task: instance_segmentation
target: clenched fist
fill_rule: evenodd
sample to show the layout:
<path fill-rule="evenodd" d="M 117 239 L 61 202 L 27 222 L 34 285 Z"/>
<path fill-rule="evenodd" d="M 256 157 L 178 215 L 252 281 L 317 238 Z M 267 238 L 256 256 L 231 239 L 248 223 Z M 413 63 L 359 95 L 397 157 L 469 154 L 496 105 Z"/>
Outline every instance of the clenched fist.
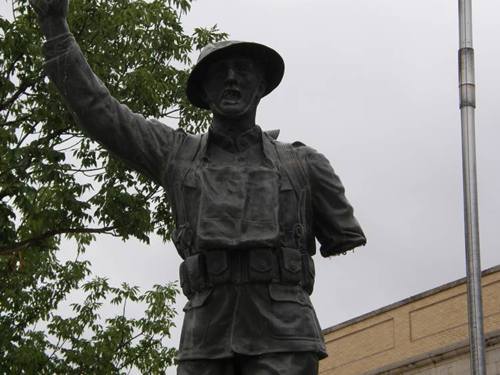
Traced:
<path fill-rule="evenodd" d="M 47 18 L 61 18 L 66 19 L 68 11 L 69 0 L 29 0 L 30 4 L 37 14 L 40 20 Z"/>
<path fill-rule="evenodd" d="M 45 36 L 49 39 L 61 34 L 69 31 L 66 20 L 69 6 L 69 0 L 28 0 L 31 6 L 37 14 L 40 26 Z"/>

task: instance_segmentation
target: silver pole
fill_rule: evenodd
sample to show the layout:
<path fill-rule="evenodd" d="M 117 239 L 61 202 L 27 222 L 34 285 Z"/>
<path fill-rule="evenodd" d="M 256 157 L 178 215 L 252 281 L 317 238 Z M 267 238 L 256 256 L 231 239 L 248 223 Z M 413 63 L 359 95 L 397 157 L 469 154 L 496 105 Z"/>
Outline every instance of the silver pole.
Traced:
<path fill-rule="evenodd" d="M 467 276 L 468 303 L 469 336 L 471 355 L 471 375 L 486 375 L 482 301 L 481 290 L 481 278 L 478 209 L 475 138 L 475 118 L 474 113 L 476 104 L 475 91 L 474 62 L 474 53 L 472 41 L 472 13 L 471 0 L 459 0 L 459 30 L 460 38 L 459 61 L 459 82 L 462 137 L 463 183 L 464 197 L 464 208 Z"/>

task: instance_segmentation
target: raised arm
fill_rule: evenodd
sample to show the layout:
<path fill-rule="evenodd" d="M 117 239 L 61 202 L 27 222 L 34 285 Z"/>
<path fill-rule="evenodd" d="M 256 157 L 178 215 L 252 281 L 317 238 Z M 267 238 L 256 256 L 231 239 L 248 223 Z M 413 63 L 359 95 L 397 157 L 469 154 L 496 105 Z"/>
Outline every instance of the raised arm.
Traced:
<path fill-rule="evenodd" d="M 182 142 L 185 136 L 184 132 L 176 131 L 157 121 L 147 120 L 142 116 L 134 113 L 127 107 L 116 100 L 92 71 L 72 35 L 67 24 L 68 0 L 29 0 L 37 15 L 42 32 L 46 38 L 44 49 L 47 75 L 56 86 L 69 108 L 75 115 L 80 126 L 89 136 L 100 143 L 111 152 L 122 159 L 130 166 L 147 175 L 159 183 L 163 183 L 161 173 L 165 169 L 164 164 L 171 155 L 173 150 Z"/>

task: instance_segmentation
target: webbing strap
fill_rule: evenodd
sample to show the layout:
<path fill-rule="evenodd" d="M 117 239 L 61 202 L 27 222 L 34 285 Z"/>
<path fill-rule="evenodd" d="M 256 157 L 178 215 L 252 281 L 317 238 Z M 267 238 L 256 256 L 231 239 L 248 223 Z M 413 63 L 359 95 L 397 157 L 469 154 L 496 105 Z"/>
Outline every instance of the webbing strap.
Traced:
<path fill-rule="evenodd" d="M 177 156 L 177 159 L 185 160 L 194 161 L 199 152 L 206 142 L 206 134 L 196 134 L 194 135 L 187 136 L 185 140 L 179 148 Z"/>
<path fill-rule="evenodd" d="M 306 245 L 305 241 L 306 232 L 305 223 L 307 222 L 306 211 L 307 198 L 310 194 L 310 186 L 303 163 L 298 156 L 296 151 L 293 145 L 287 143 L 275 142 L 276 150 L 282 169 L 284 170 L 288 177 L 297 197 L 297 223 L 294 228 L 294 233 L 296 245 L 299 249 L 306 250 Z"/>
<path fill-rule="evenodd" d="M 306 175 L 302 162 L 299 158 L 294 148 L 291 144 L 279 142 L 274 142 L 279 160 L 282 167 L 289 178 L 293 188 L 298 193 L 305 189 L 309 189 L 309 182 Z"/>
<path fill-rule="evenodd" d="M 188 161 L 194 164 L 201 149 L 205 147 L 207 139 L 206 134 L 197 134 L 195 135 L 188 135 L 180 146 L 176 153 L 175 162 L 184 161 L 184 162 Z M 181 191 L 176 191 L 176 198 L 177 204 L 182 208 L 177 210 L 178 214 L 178 226 L 182 227 L 186 225 L 188 221 L 186 215 L 186 207 L 183 195 Z M 179 190 L 181 189 L 187 174 L 191 168 L 186 168 L 183 172 L 177 185 Z"/>

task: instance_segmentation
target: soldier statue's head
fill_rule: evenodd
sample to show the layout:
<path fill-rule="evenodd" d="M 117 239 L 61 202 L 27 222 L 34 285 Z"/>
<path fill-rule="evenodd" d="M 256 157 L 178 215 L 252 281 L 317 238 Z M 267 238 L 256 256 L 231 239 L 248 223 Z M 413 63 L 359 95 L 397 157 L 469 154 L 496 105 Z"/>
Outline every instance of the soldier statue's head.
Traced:
<path fill-rule="evenodd" d="M 284 70 L 284 62 L 280 55 L 271 48 L 258 43 L 235 41 L 223 41 L 204 47 L 201 52 L 199 58 L 188 79 L 186 90 L 187 96 L 191 103 L 199 108 L 210 109 L 215 116 L 230 119 L 235 119 L 254 113 L 261 98 L 268 94 L 278 86 L 283 76 Z"/>

